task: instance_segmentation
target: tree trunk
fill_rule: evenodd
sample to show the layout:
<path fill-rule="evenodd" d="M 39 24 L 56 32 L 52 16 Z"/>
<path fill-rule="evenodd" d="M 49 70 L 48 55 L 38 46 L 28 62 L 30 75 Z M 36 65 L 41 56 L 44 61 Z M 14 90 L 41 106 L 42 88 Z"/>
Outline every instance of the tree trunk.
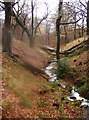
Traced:
<path fill-rule="evenodd" d="M 87 5 L 87 31 L 88 39 L 88 43 L 87 43 L 89 46 L 89 0 L 88 0 Z M 88 77 L 89 78 L 89 69 L 87 69 L 87 73 Z M 88 60 L 89 61 L 89 52 L 87 58 Z M 87 64 L 87 68 L 89 68 L 89 63 Z M 88 78 L 87 82 L 89 85 L 89 80 Z"/>
<path fill-rule="evenodd" d="M 26 33 L 28 37 L 30 42 L 30 46 L 33 46 L 33 38 L 31 33 L 27 27 L 26 28 L 26 24 L 25 26 L 23 22 L 21 19 L 22 18 L 20 18 L 16 15 L 14 11 L 13 10 L 13 15 L 15 18 L 17 22 L 22 28 Z"/>
<path fill-rule="evenodd" d="M 82 16 L 82 36 L 83 38 L 84 30 L 84 18 Z"/>
<path fill-rule="evenodd" d="M 89 37 L 89 2 L 88 0 L 87 7 L 87 34 Z"/>
<path fill-rule="evenodd" d="M 34 11 L 33 0 L 31 0 L 31 4 L 32 14 L 32 23 L 31 21 L 32 27 L 31 32 L 32 36 L 30 44 L 30 47 L 33 47 L 34 45 L 34 38 L 35 40 L 34 33 Z"/>
<path fill-rule="evenodd" d="M 76 23 L 75 21 L 74 30 L 74 41 L 76 38 Z M 76 21 L 76 14 L 75 12 L 74 20 Z"/>
<path fill-rule="evenodd" d="M 12 8 L 12 3 L 10 2 L 4 2 L 5 8 L 5 21 L 2 35 L 2 42 L 3 52 L 7 52 L 7 53 L 10 57 L 12 53 L 11 49 L 12 51 L 12 33 L 11 22 Z"/>
<path fill-rule="evenodd" d="M 60 58 L 59 54 L 60 46 L 60 24 L 58 18 L 56 22 L 56 27 L 57 39 L 57 44 L 56 53 L 56 57 L 58 61 Z"/>
<path fill-rule="evenodd" d="M 60 48 L 60 24 L 62 16 L 61 8 L 62 9 L 63 0 L 60 0 L 59 4 L 58 13 L 58 17 L 56 21 L 56 29 L 57 37 L 57 41 L 56 54 L 57 62 L 60 58 L 59 52 Z"/>
<path fill-rule="evenodd" d="M 67 34 L 66 26 L 64 24 L 64 28 L 65 38 L 65 46 L 68 42 L 68 41 L 67 37 L 68 39 Z"/>
<path fill-rule="evenodd" d="M 31 1 L 31 5 L 32 9 L 31 7 L 32 11 L 32 36 L 34 36 L 34 11 L 33 0 Z"/>

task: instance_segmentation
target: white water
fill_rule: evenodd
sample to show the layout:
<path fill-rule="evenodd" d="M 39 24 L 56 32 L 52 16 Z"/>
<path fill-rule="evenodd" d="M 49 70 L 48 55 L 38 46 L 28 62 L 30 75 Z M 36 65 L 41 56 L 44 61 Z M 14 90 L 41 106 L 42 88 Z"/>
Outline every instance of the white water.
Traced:
<path fill-rule="evenodd" d="M 53 81 L 57 80 L 57 75 L 56 77 L 55 71 L 57 64 L 56 62 L 52 62 L 52 64 L 51 62 L 47 68 L 46 66 L 45 72 L 50 78 L 49 77 L 49 81 Z"/>
<path fill-rule="evenodd" d="M 51 62 L 45 70 L 45 73 L 50 77 L 49 80 L 50 81 L 56 81 L 57 79 L 57 77 L 55 73 L 55 70 L 57 66 L 57 63 L 56 62 L 52 62 L 52 64 Z M 77 100 L 83 101 L 82 102 L 80 106 L 89 106 L 89 100 L 85 99 L 86 98 L 81 97 L 79 93 L 75 91 L 74 85 L 72 88 L 71 95 L 66 97 L 71 101 L 74 101 L 74 99 L 69 98 L 72 97 L 76 97 L 76 101 Z M 66 88 L 66 85 L 62 83 L 59 84 L 64 88 Z"/>
<path fill-rule="evenodd" d="M 74 101 L 74 99 L 70 99 L 70 97 L 76 97 L 76 101 L 77 100 L 83 101 L 82 102 L 80 106 L 89 106 L 89 100 L 86 99 L 80 96 L 80 94 L 74 90 L 74 85 L 71 92 L 71 96 L 66 97 L 71 101 Z"/>

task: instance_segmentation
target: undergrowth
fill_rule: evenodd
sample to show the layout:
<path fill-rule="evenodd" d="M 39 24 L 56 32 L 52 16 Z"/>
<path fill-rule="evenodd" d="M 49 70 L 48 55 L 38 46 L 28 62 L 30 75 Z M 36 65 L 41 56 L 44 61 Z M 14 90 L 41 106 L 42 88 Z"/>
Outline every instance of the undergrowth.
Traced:
<path fill-rule="evenodd" d="M 58 63 L 56 71 L 57 78 L 58 78 L 62 79 L 66 77 L 70 77 L 75 78 L 76 72 L 77 71 L 73 68 L 70 68 L 68 62 L 65 60 L 59 60 Z"/>

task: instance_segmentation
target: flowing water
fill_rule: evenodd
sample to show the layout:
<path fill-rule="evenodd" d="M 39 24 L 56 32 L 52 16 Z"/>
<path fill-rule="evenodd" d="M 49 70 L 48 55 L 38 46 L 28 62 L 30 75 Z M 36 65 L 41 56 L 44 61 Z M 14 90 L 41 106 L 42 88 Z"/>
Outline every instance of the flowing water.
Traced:
<path fill-rule="evenodd" d="M 86 99 L 80 96 L 80 94 L 76 91 L 74 86 L 73 86 L 69 97 L 68 95 L 67 98 L 68 99 L 71 101 L 80 100 L 81 101 L 81 105 L 80 105 L 83 109 L 84 113 L 84 117 L 88 120 L 89 120 L 89 100 Z M 56 77 L 55 71 L 57 67 L 57 63 L 55 62 L 50 63 L 47 67 L 46 66 L 45 72 L 49 77 L 49 81 L 56 81 L 57 79 L 57 75 Z M 66 88 L 66 84 L 65 84 L 62 82 L 60 82 L 60 85 L 64 88 Z"/>
<path fill-rule="evenodd" d="M 57 66 L 57 63 L 55 62 L 50 63 L 47 67 L 46 66 L 45 72 L 49 77 L 49 81 L 53 81 L 57 80 L 57 77 L 55 73 L 55 70 Z"/>

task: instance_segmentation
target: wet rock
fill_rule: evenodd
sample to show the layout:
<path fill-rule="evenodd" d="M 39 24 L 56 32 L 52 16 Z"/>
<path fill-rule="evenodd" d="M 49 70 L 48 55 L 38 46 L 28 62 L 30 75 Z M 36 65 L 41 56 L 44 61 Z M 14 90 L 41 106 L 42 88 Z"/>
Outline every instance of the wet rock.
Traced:
<path fill-rule="evenodd" d="M 85 97 L 85 98 L 89 100 L 89 93 L 88 91 Z"/>
<path fill-rule="evenodd" d="M 70 102 L 67 101 L 64 103 L 68 104 Z"/>
<path fill-rule="evenodd" d="M 48 61 L 48 64 L 51 64 L 51 61 Z"/>
<path fill-rule="evenodd" d="M 70 99 L 72 99 L 76 100 L 76 97 L 74 96 L 70 96 Z"/>
<path fill-rule="evenodd" d="M 56 84 L 60 87 L 61 87 L 61 84 L 60 83 Z"/>
<path fill-rule="evenodd" d="M 84 118 L 86 118 L 86 120 L 89 120 L 89 106 L 83 106 L 83 109 L 82 107 L 84 114 Z"/>
<path fill-rule="evenodd" d="M 74 63 L 75 62 L 78 60 L 74 59 Z"/>

